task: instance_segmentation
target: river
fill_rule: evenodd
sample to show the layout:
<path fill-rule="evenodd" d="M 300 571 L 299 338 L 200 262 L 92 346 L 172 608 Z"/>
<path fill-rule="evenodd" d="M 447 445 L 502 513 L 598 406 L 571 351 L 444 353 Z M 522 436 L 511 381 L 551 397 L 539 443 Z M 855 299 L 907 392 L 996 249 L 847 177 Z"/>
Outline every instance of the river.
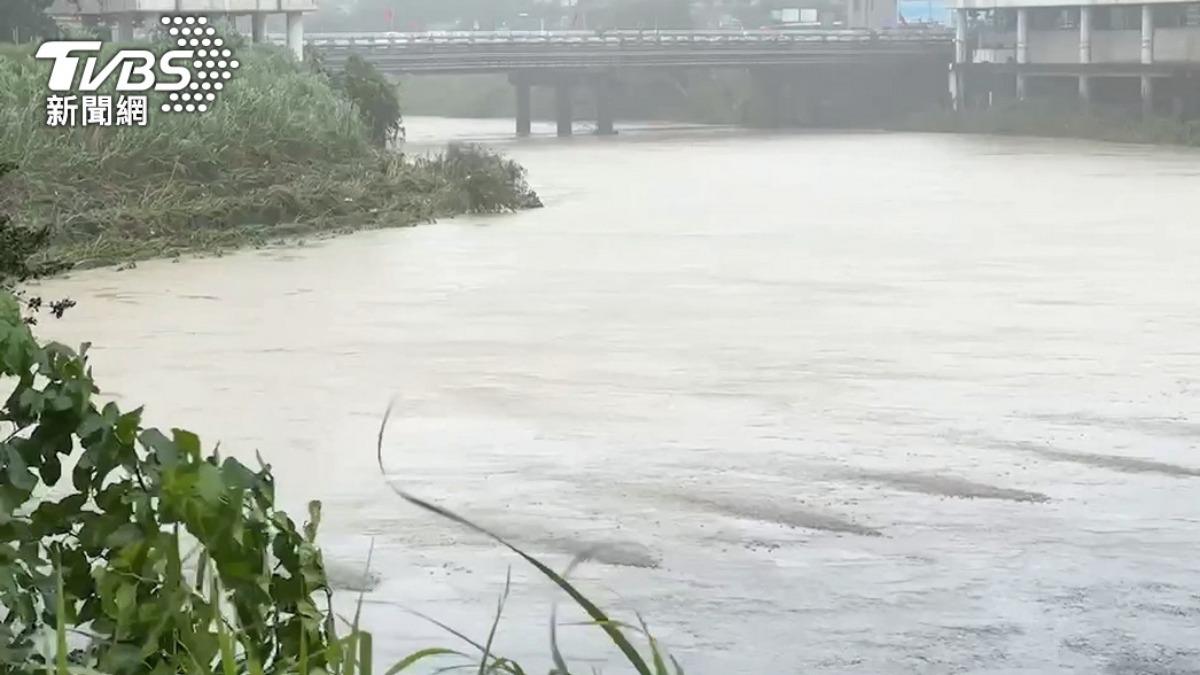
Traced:
<path fill-rule="evenodd" d="M 225 452 L 252 459 L 256 449 L 276 467 L 284 502 L 301 512 L 306 498 L 325 501 L 324 542 L 335 565 L 362 566 L 373 540 L 372 568 L 382 579 L 363 609 L 383 663 L 430 644 L 462 645 L 406 610 L 421 611 L 483 640 L 510 565 L 514 586 L 497 639 L 498 651 L 546 672 L 549 611 L 560 595 L 504 549 L 400 502 L 375 470 L 375 434 L 389 399 L 399 402 L 384 448 L 390 473 L 415 492 L 495 528 L 557 566 L 596 543 L 610 545 L 574 575 L 581 588 L 624 620 L 639 612 L 692 675 L 789 675 L 795 673 L 1200 673 L 1200 153 L 1179 150 L 1066 141 L 872 133 L 763 134 L 729 129 L 642 128 L 611 138 L 509 140 L 511 121 L 412 119 L 408 130 L 416 148 L 454 138 L 488 141 L 525 164 L 546 209 L 346 236 L 300 246 L 77 273 L 45 286 L 80 303 L 62 321 L 43 321 L 41 334 L 74 343 L 90 339 L 96 378 L 127 406 L 147 402 L 150 423 L 195 429 Z M 580 671 L 622 672 L 596 628 L 566 626 L 561 643 Z"/>

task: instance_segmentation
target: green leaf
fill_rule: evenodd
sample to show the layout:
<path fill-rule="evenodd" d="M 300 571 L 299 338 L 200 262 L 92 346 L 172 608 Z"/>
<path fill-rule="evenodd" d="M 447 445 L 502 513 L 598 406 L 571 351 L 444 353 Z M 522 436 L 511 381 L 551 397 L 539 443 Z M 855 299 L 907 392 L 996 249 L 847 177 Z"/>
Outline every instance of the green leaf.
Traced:
<path fill-rule="evenodd" d="M 218 505 L 224 500 L 226 489 L 220 470 L 216 467 L 207 463 L 200 463 L 197 468 L 195 487 L 197 497 L 209 505 Z"/>
<path fill-rule="evenodd" d="M 16 326 L 21 324 L 22 319 L 19 304 L 13 295 L 7 291 L 0 290 L 0 324 L 11 326 Z"/>
<path fill-rule="evenodd" d="M 423 660 L 440 656 L 458 656 L 467 658 L 467 655 L 459 651 L 443 648 L 428 648 L 415 652 L 397 663 L 387 670 L 384 675 L 394 675 L 403 671 Z"/>
<path fill-rule="evenodd" d="M 55 579 L 56 587 L 55 605 L 56 627 L 56 667 L 58 675 L 67 675 L 67 665 L 66 614 L 65 595 L 62 570 L 61 555 L 56 551 Z"/>
<path fill-rule="evenodd" d="M 174 467 L 179 461 L 179 451 L 175 444 L 157 429 L 145 429 L 139 439 L 140 443 L 154 452 L 160 464 L 165 467 Z"/>
<path fill-rule="evenodd" d="M 7 457 L 7 473 L 9 482 L 15 487 L 24 491 L 31 491 L 37 484 L 37 479 L 33 473 L 29 471 L 26 463 L 21 454 L 10 446 L 5 446 L 5 450 Z"/>
<path fill-rule="evenodd" d="M 172 432 L 175 447 L 186 456 L 195 461 L 199 460 L 201 455 L 201 446 L 199 438 L 196 434 L 185 430 L 177 429 L 173 429 Z"/>

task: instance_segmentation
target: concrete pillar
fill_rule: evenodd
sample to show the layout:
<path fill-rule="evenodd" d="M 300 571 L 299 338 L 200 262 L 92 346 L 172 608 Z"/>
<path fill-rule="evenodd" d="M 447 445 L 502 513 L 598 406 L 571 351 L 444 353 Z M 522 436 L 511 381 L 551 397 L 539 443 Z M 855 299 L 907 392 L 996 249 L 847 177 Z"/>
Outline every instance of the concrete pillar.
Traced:
<path fill-rule="evenodd" d="M 568 137 L 572 135 L 573 131 L 572 98 L 572 89 L 569 83 L 561 82 L 555 85 L 556 116 L 557 128 L 557 135 L 560 137 Z"/>
<path fill-rule="evenodd" d="M 1028 41 L 1029 19 L 1029 9 L 1022 7 L 1017 9 L 1016 59 L 1018 64 L 1023 64 L 1028 63 Z"/>
<path fill-rule="evenodd" d="M 1017 9 L 1016 60 L 1018 64 L 1028 64 L 1029 9 L 1022 7 Z M 1025 101 L 1027 93 L 1027 76 L 1023 73 L 1017 73 L 1016 78 L 1016 95 L 1018 100 Z"/>
<path fill-rule="evenodd" d="M 1154 34 L 1155 28 L 1153 6 L 1146 4 L 1142 6 L 1141 27 L 1141 64 L 1153 64 Z M 1150 116 L 1154 114 L 1154 81 L 1149 75 L 1141 75 L 1141 86 L 1142 110 L 1144 116 Z"/>
<path fill-rule="evenodd" d="M 955 37 L 954 41 L 955 51 L 955 63 L 959 64 L 966 63 L 967 59 L 967 32 L 969 15 L 967 9 L 955 9 Z"/>
<path fill-rule="evenodd" d="M 531 95 L 532 85 L 527 81 L 519 80 L 514 83 L 516 98 L 516 132 L 519 137 L 528 137 L 531 133 Z"/>
<path fill-rule="evenodd" d="M 255 13 L 251 15 L 251 40 L 253 44 L 263 44 L 266 40 L 266 23 L 267 15 L 263 13 Z"/>
<path fill-rule="evenodd" d="M 1079 30 L 1079 60 L 1081 64 L 1091 64 L 1091 44 L 1093 28 L 1093 7 L 1083 5 L 1080 9 Z M 1087 75 L 1081 75 L 1078 82 L 1079 96 L 1084 108 L 1089 107 L 1092 101 L 1092 84 L 1091 77 Z"/>
<path fill-rule="evenodd" d="M 615 135 L 613 106 L 612 106 L 614 93 L 612 83 L 609 78 L 605 77 L 599 80 L 595 87 L 597 119 L 596 135 Z"/>
<path fill-rule="evenodd" d="M 957 64 L 951 64 L 949 72 L 949 88 L 953 109 L 955 112 L 964 110 L 962 85 L 963 81 L 961 70 Z"/>
<path fill-rule="evenodd" d="M 751 95 L 752 104 L 749 122 L 754 126 L 771 129 L 780 127 L 784 120 L 785 82 L 780 75 L 779 69 L 768 67 L 758 67 L 750 70 L 752 86 Z"/>
<path fill-rule="evenodd" d="M 113 37 L 116 42 L 121 43 L 128 43 L 134 40 L 134 14 L 120 14 L 117 19 Z"/>
<path fill-rule="evenodd" d="M 1154 37 L 1154 14 L 1152 5 L 1147 4 L 1142 6 L 1141 29 L 1141 63 L 1145 64 L 1149 64 L 1153 62 Z"/>
<path fill-rule="evenodd" d="M 1079 37 L 1079 63 L 1084 64 L 1091 63 L 1091 46 L 1093 27 L 1093 7 L 1089 6 L 1080 6 Z"/>
<path fill-rule="evenodd" d="M 292 53 L 297 60 L 303 60 L 303 44 L 304 38 L 303 17 L 303 13 L 299 12 L 288 12 L 286 16 L 287 36 L 287 47 Z"/>

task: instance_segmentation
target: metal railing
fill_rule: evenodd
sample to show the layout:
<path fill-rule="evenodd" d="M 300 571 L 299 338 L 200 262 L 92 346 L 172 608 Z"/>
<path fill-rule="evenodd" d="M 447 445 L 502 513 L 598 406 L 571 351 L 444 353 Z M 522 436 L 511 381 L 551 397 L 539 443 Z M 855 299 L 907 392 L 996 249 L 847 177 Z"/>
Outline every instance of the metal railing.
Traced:
<path fill-rule="evenodd" d="M 305 36 L 305 43 L 316 46 L 366 46 L 399 48 L 414 47 L 466 47 L 478 45 L 535 45 L 568 47 L 576 45 L 640 46 L 679 45 L 782 45 L 806 43 L 848 42 L 853 43 L 881 41 L 894 42 L 942 42 L 952 39 L 952 31 L 933 29 L 887 29 L 877 30 L 855 29 L 791 29 L 787 30 L 749 30 L 741 31 L 719 30 L 686 31 L 682 30 L 546 31 L 443 31 L 412 33 L 404 32 L 356 33 L 311 33 Z M 272 40 L 283 41 L 283 36 L 271 35 Z"/>

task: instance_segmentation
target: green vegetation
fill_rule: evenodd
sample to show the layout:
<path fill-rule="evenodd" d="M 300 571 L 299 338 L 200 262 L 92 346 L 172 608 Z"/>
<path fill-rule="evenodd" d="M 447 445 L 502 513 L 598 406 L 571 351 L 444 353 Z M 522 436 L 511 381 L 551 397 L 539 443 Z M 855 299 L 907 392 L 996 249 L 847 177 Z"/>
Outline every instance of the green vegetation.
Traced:
<path fill-rule="evenodd" d="M 913 117 L 896 126 L 897 129 L 922 131 L 1078 138 L 1117 142 L 1200 146 L 1200 120 L 1182 121 L 1165 118 L 1140 119 L 1123 110 L 1096 107 L 1089 111 L 1062 102 L 1033 100 L 1022 103 L 1013 102 L 958 114 L 951 111 L 937 110 Z"/>
<path fill-rule="evenodd" d="M 207 114 L 157 114 L 158 101 L 151 97 L 151 123 L 146 127 L 97 127 L 53 128 L 45 127 L 46 65 L 32 60 L 28 52 L 11 49 L 0 51 L 0 159 L 21 166 L 19 174 L 7 177 L 7 210 L 29 230 L 48 230 L 48 249 L 38 260 L 58 260 L 72 264 L 92 264 L 268 243 L 287 237 L 386 226 L 409 225 L 470 211 L 500 212 L 540 205 L 517 165 L 481 148 L 457 148 L 452 157 L 410 158 L 374 146 L 400 131 L 398 109 L 384 100 L 369 70 L 345 74 L 336 83 L 273 49 L 242 50 L 242 68 Z M 455 170 L 469 163 L 475 169 L 469 186 Z M 479 183 L 501 181 L 483 190 Z"/>
<path fill-rule="evenodd" d="M 5 9 L 0 14 L 0 41 L 29 42 L 54 35 L 58 32 L 55 24 L 44 12 L 50 5 L 52 0 L 5 0 Z"/>
<path fill-rule="evenodd" d="M 16 283 L 25 280 L 34 275 L 35 270 L 30 266 L 30 258 L 44 247 L 49 234 L 47 230 L 33 231 L 19 226 L 8 213 L 0 210 L 0 289 L 10 288 Z M 9 163 L 0 163 L 0 189 L 5 185 L 4 178 L 17 169 L 16 165 Z M 0 206 L 5 202 L 0 199 Z"/>
<path fill-rule="evenodd" d="M 276 507 L 271 469 L 260 460 L 258 469 L 204 450 L 197 435 L 177 428 L 167 432 L 141 426 L 142 409 L 124 410 L 114 403 L 100 404 L 84 346 L 77 352 L 59 344 L 40 345 L 22 319 L 14 296 L 0 290 L 0 386 L 11 391 L 0 408 L 0 424 L 10 427 L 0 439 L 0 606 L 0 674 L 51 673 L 262 675 L 275 673 L 369 675 L 374 672 L 372 637 L 359 624 L 362 596 L 352 619 L 339 624 L 316 538 L 321 517 L 320 503 L 311 503 L 302 526 Z M 562 575 L 499 537 L 457 515 L 393 487 L 408 502 L 497 540 L 552 581 L 591 617 L 638 675 L 683 675 L 646 630 L 615 622 Z M 483 644 L 468 640 L 480 653 L 472 655 L 445 648 L 423 649 L 385 670 L 390 675 L 427 659 L 458 655 L 480 673 L 523 675 L 527 670 L 491 650 L 496 624 Z M 571 672 L 551 633 L 550 653 L 558 675 Z M 650 652 L 644 655 L 627 636 L 634 632 L 645 636 Z M 376 453 L 381 470 L 385 416 Z M 494 622 L 500 621 L 507 584 Z"/>
<path fill-rule="evenodd" d="M 49 236 L 47 229 L 33 230 L 20 226 L 3 208 L 12 205 L 12 201 L 5 198 L 4 190 L 8 183 L 3 179 L 18 168 L 12 164 L 0 163 L 0 295 L 11 294 L 13 298 L 22 300 L 30 314 L 24 320 L 31 324 L 36 322 L 36 313 L 44 308 L 57 317 L 61 317 L 65 311 L 76 304 L 70 299 L 45 301 L 39 296 L 28 296 L 16 286 L 24 281 L 60 271 L 57 265 L 37 265 L 30 263 L 35 255 L 45 247 Z"/>

